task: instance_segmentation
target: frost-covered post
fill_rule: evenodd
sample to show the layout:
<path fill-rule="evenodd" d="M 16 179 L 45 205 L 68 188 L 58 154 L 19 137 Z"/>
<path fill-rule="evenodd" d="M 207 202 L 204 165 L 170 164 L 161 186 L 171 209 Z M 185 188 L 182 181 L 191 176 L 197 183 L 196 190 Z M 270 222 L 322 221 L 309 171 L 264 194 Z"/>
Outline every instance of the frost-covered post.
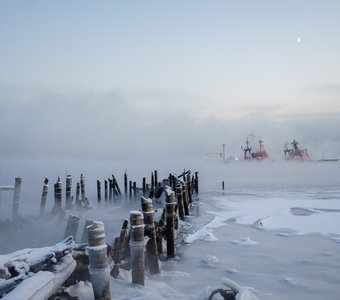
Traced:
<path fill-rule="evenodd" d="M 107 256 L 107 246 L 105 242 L 105 237 L 104 224 L 98 221 L 94 221 L 93 224 L 87 227 L 88 239 L 88 245 L 86 248 L 89 258 L 89 265 L 90 281 L 91 279 L 94 295 L 94 300 L 111 300 L 110 287 L 110 271 Z"/>
<path fill-rule="evenodd" d="M 144 285 L 145 276 L 144 273 L 145 258 L 144 245 L 144 225 L 143 214 L 139 211 L 130 211 L 130 222 L 131 226 L 130 237 L 130 250 L 131 256 L 132 278 L 132 283 L 137 284 Z"/>
<path fill-rule="evenodd" d="M 176 188 L 177 199 L 178 211 L 179 217 L 182 221 L 183 220 L 186 218 L 184 217 L 185 215 L 183 201 L 182 188 L 181 184 L 182 183 L 178 182 Z"/>
<path fill-rule="evenodd" d="M 71 175 L 67 175 L 66 182 L 66 209 L 72 209 L 72 200 L 71 196 L 72 182 L 72 177 Z"/>
<path fill-rule="evenodd" d="M 21 183 L 21 179 L 20 177 L 16 177 L 15 180 L 14 190 L 13 203 L 12 207 L 13 219 L 17 219 L 19 216 L 19 207 L 20 199 Z"/>
<path fill-rule="evenodd" d="M 79 222 L 81 218 L 75 215 L 71 214 L 69 217 L 66 228 L 64 238 L 66 238 L 70 236 L 72 236 L 74 241 L 76 241 L 77 234 Z"/>
<path fill-rule="evenodd" d="M 101 202 L 101 183 L 98 179 L 97 182 L 97 199 L 99 205 Z"/>
<path fill-rule="evenodd" d="M 141 203 L 144 219 L 145 229 L 145 233 L 149 238 L 149 239 L 146 245 L 146 260 L 151 274 L 155 274 L 160 272 L 158 256 L 155 225 L 154 222 L 154 213 L 152 200 L 149 198 L 147 199 L 141 196 Z"/>
<path fill-rule="evenodd" d="M 168 187 L 166 190 L 166 205 L 165 209 L 166 221 L 166 230 L 167 252 L 167 257 L 170 258 L 174 258 L 175 256 L 175 249 L 174 245 L 175 237 L 175 204 L 176 206 L 175 199 L 175 193 Z"/>
<path fill-rule="evenodd" d="M 48 182 L 49 182 L 48 178 L 45 178 L 43 188 L 41 199 L 40 210 L 40 215 L 43 215 L 44 213 L 47 199 L 48 191 Z"/>
<path fill-rule="evenodd" d="M 226 189 L 225 188 L 225 184 L 223 180 L 222 182 L 222 190 Z"/>

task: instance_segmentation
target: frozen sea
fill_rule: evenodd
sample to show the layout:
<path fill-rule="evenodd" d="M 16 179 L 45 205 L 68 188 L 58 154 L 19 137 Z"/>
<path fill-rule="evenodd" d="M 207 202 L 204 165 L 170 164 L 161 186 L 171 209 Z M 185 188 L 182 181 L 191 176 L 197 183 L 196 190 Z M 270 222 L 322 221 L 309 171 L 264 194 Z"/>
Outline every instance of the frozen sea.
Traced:
<path fill-rule="evenodd" d="M 192 160 L 156 166 L 153 170 L 148 168 L 149 164 L 134 164 L 128 171 L 137 181 L 157 168 L 160 179 L 168 176 L 169 172 L 181 172 L 184 168 L 199 171 L 200 191 L 185 222 L 181 222 L 181 229 L 177 238 L 176 259 L 161 262 L 161 274 L 146 276 L 145 287 L 131 285 L 131 273 L 122 271 L 118 279 L 111 279 L 111 293 L 113 299 L 207 299 L 213 289 L 224 288 L 221 278 L 228 278 L 243 286 L 251 287 L 254 295 L 261 299 L 339 299 L 340 285 L 340 164 L 336 162 L 323 163 L 317 162 L 226 162 L 205 160 L 197 161 Z M 26 225 L 0 231 L 0 255 L 24 248 L 42 247 L 55 244 L 63 239 L 67 219 L 38 218 L 42 183 L 46 173 L 42 163 L 40 167 L 23 176 L 20 212 L 27 220 Z M 119 233 L 123 219 L 128 218 L 129 211 L 141 208 L 139 200 L 131 200 L 124 197 L 109 204 L 96 205 L 95 184 L 98 174 L 111 175 L 112 171 L 103 166 L 96 169 L 92 165 L 82 169 L 88 186 L 87 193 L 94 207 L 80 215 L 81 219 L 77 239 L 79 239 L 86 219 L 93 219 L 105 222 L 106 241 L 110 244 Z M 81 282 L 76 286 L 69 288 L 70 293 L 86 300 L 93 299 L 91 283 Z M 0 222 L 9 218 L 11 197 L 6 194 L 1 199 Z M 116 163 L 114 173 L 121 186 L 126 165 Z M 47 169 L 54 177 L 50 177 L 50 189 L 59 174 L 64 175 L 64 169 Z M 9 185 L 13 174 L 9 174 L 7 179 L 2 173 L 0 185 Z M 67 171 L 75 177 L 80 175 L 80 168 Z M 50 192 L 47 212 L 52 208 L 53 198 Z M 163 199 L 154 204 L 161 208 Z M 222 180 L 226 188 L 222 191 Z M 222 299 L 217 295 L 212 299 Z"/>

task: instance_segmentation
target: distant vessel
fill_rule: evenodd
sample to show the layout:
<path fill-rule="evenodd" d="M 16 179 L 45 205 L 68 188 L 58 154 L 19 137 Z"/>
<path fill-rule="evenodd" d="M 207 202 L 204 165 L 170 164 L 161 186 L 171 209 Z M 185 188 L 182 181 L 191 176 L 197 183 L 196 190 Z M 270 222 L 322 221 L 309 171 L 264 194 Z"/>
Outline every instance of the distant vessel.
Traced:
<path fill-rule="evenodd" d="M 299 143 L 294 139 L 292 143 L 291 142 L 292 148 L 289 148 L 288 146 L 288 142 L 285 143 L 284 150 L 284 155 L 286 160 L 301 160 L 303 161 L 310 160 L 309 154 L 307 149 L 300 149 L 298 146 Z"/>
<path fill-rule="evenodd" d="M 252 148 L 250 146 L 250 142 L 248 137 L 247 136 L 246 142 L 246 146 L 245 148 L 241 147 L 244 153 L 244 160 L 250 160 L 254 159 L 259 160 L 263 160 L 269 157 L 269 156 L 263 145 L 263 141 L 259 137 L 258 144 L 258 149 L 254 152 L 252 152 Z"/>

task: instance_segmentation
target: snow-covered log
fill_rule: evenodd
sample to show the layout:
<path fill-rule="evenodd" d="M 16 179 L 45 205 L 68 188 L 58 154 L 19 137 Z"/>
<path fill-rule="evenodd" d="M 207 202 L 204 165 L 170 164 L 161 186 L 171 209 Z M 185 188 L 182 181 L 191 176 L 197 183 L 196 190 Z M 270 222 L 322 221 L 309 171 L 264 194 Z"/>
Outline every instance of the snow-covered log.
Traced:
<path fill-rule="evenodd" d="M 4 299 L 46 299 L 54 293 L 60 286 L 71 274 L 75 268 L 76 264 L 75 260 L 71 257 L 73 241 L 71 236 L 63 241 L 51 247 L 35 248 L 28 248 L 4 255 L 0 255 L 0 297 L 6 295 Z"/>

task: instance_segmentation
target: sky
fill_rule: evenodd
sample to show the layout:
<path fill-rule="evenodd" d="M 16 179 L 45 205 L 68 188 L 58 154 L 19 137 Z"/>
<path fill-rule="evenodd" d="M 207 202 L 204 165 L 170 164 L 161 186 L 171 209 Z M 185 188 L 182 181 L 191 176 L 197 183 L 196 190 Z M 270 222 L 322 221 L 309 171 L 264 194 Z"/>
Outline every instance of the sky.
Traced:
<path fill-rule="evenodd" d="M 296 138 L 302 147 L 307 147 L 313 158 L 318 159 L 323 155 L 340 158 L 340 135 L 337 129 L 340 124 L 340 1 L 334 1 L 129 1 L 16 1 L 2 0 L 0 4 L 0 162 L 19 159 L 62 158 L 79 158 L 96 161 L 111 158 L 121 159 L 153 157 L 175 159 L 180 156 L 204 156 L 209 152 L 221 151 L 224 143 L 228 155 L 239 155 L 247 135 L 261 136 L 270 155 L 275 158 L 283 158 L 283 144 Z"/>

